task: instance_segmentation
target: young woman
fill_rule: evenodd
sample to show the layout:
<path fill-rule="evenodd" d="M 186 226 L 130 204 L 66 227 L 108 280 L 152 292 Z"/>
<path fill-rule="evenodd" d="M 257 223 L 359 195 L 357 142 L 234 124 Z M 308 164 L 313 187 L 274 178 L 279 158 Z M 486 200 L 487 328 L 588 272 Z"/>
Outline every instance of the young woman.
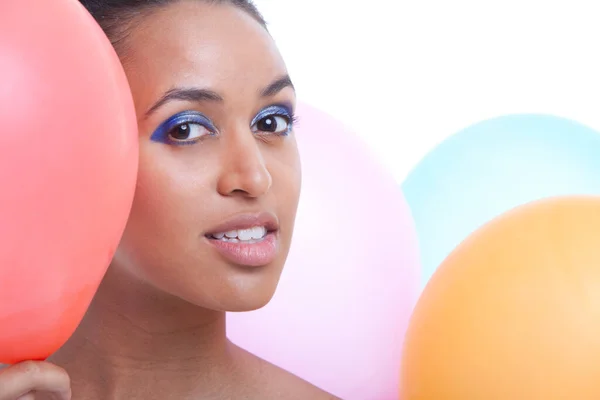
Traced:
<path fill-rule="evenodd" d="M 274 294 L 290 245 L 301 184 L 299 156 L 293 133 L 295 93 L 283 61 L 256 8 L 247 0 L 80 0 L 110 37 L 124 65 L 133 93 L 139 125 L 140 165 L 136 196 L 127 227 L 112 264 L 83 322 L 68 343 L 47 362 L 26 362 L 4 369 L 0 374 L 0 400 L 33 399 L 129 400 L 204 399 L 334 399 L 331 395 L 228 342 L 225 332 L 225 311 L 249 311 L 264 306 Z"/>

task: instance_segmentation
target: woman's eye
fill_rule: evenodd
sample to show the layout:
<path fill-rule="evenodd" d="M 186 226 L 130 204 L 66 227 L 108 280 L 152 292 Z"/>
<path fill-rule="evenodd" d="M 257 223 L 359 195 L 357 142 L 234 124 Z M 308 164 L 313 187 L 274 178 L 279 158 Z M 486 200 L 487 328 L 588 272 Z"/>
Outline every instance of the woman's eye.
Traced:
<path fill-rule="evenodd" d="M 261 132 L 277 134 L 286 134 L 290 129 L 290 120 L 288 117 L 279 115 L 270 115 L 262 118 L 257 121 L 251 129 L 255 132 Z"/>
<path fill-rule="evenodd" d="M 169 137 L 171 141 L 176 142 L 193 142 L 206 135 L 211 133 L 207 128 L 200 124 L 196 123 L 183 123 L 176 126 L 169 131 Z"/>
<path fill-rule="evenodd" d="M 206 117 L 200 113 L 195 111 L 186 111 L 175 115 L 164 122 L 154 131 L 150 138 L 151 140 L 169 145 L 185 145 L 194 144 L 205 136 L 215 134 L 217 131 L 213 123 Z"/>

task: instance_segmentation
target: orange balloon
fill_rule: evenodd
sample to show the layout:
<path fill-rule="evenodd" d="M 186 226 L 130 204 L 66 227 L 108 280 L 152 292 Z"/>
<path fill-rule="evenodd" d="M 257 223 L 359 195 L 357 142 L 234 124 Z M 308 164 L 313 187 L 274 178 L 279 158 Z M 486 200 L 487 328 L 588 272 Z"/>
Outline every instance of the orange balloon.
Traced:
<path fill-rule="evenodd" d="M 109 41 L 93 19 L 77 0 L 1 0 L 0 5 L 0 201 L 0 363 L 13 363 L 27 359 L 45 359 L 67 340 L 81 320 L 109 264 L 125 227 L 134 194 L 138 155 L 137 129 L 134 106 L 125 74 Z"/>
<path fill-rule="evenodd" d="M 426 287 L 415 309 L 405 340 L 402 373 L 401 399 L 406 400 L 471 400 L 538 400 L 600 400 L 600 198 L 570 197 L 549 199 L 519 207 L 484 226 L 465 241 L 445 260 Z"/>

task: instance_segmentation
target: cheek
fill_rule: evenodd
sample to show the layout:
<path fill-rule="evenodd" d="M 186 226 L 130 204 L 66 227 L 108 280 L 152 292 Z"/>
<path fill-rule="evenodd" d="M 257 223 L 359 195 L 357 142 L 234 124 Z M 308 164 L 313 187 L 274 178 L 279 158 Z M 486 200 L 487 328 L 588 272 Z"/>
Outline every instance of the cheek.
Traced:
<path fill-rule="evenodd" d="M 189 233 L 195 228 L 199 232 L 202 226 L 200 219 L 208 205 L 202 202 L 209 198 L 209 186 L 211 172 L 201 168 L 190 168 L 188 164 L 166 149 L 158 149 L 163 151 L 140 153 L 140 165 L 136 193 L 129 223 L 131 233 L 169 242 Z"/>

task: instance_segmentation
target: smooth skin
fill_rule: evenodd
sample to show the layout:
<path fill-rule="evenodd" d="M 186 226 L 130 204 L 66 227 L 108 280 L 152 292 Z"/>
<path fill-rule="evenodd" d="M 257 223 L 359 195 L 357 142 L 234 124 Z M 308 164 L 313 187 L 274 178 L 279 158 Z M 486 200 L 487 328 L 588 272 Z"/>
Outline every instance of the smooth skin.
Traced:
<path fill-rule="evenodd" d="M 250 311 L 264 306 L 274 294 L 290 245 L 301 185 L 300 161 L 293 132 L 286 136 L 257 130 L 250 122 L 263 108 L 280 103 L 295 105 L 295 90 L 284 82 L 265 94 L 265 89 L 289 73 L 269 33 L 247 13 L 230 5 L 183 0 L 137 17 L 119 52 L 131 85 L 139 123 L 140 165 L 136 194 L 128 225 L 109 271 L 79 328 L 66 345 L 46 362 L 25 362 L 0 371 L 0 400 L 33 399 L 76 399 L 86 400 L 285 399 L 337 399 L 329 394 L 229 342 L 225 334 L 225 311 Z M 279 223 L 276 260 L 257 268 L 232 265 L 204 237 L 213 228 L 237 214 L 272 213 Z M 200 126 L 193 127 L 197 137 L 186 145 L 156 142 L 150 137 L 162 123 L 178 113 L 188 110 L 202 112 L 218 130 L 209 136 Z M 212 91 L 222 99 L 204 96 L 171 100 L 147 113 L 166 92 L 175 88 L 192 88 Z"/>

